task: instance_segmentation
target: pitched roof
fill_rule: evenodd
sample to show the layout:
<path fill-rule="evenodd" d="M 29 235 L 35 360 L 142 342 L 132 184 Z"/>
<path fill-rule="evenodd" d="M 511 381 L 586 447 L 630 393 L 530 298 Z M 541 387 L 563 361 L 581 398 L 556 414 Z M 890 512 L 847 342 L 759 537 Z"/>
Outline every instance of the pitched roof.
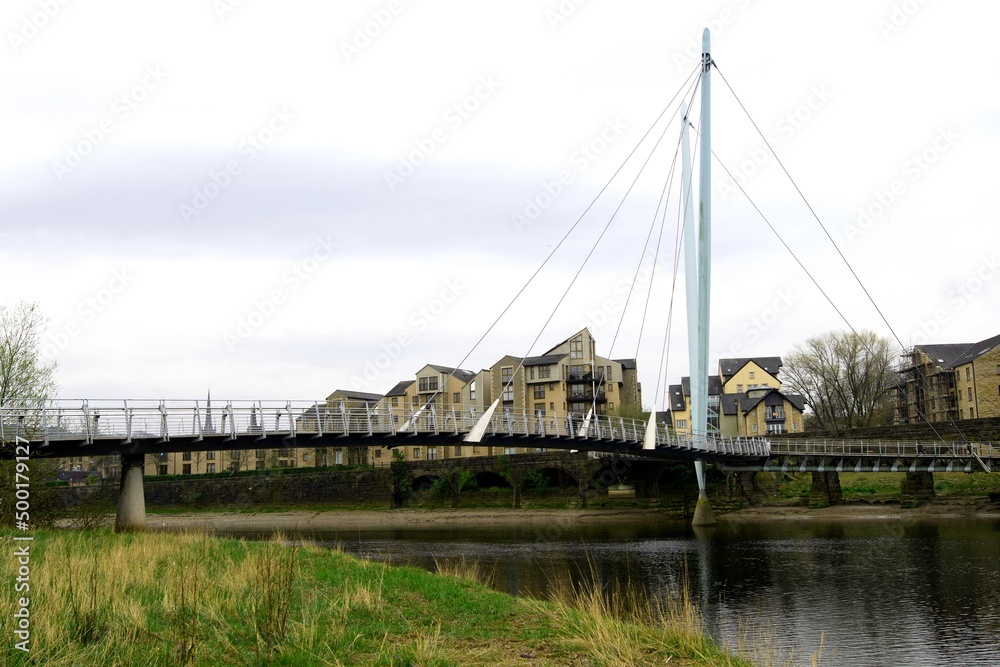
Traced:
<path fill-rule="evenodd" d="M 708 376 L 708 395 L 718 395 L 722 393 L 722 383 L 717 376 Z M 681 385 L 685 396 L 691 396 L 690 380 L 690 376 L 684 376 L 681 381 Z"/>
<path fill-rule="evenodd" d="M 773 393 L 780 395 L 783 399 L 789 402 L 800 411 L 804 411 L 805 399 L 803 396 L 796 394 L 786 394 L 775 388 L 771 388 L 765 391 L 758 389 L 752 390 L 755 395 L 751 398 L 748 392 L 731 395 L 738 398 L 739 410 L 744 413 L 749 412 L 767 396 Z M 724 414 L 730 414 L 725 412 L 725 405 L 724 408 Z"/>
<path fill-rule="evenodd" d="M 678 384 L 670 385 L 668 390 L 670 403 L 670 410 L 675 411 L 680 411 L 686 409 L 686 402 L 682 390 L 682 386 Z"/>
<path fill-rule="evenodd" d="M 467 383 L 473 379 L 476 375 L 476 373 L 467 370 L 441 366 L 433 364 L 429 364 L 427 365 L 439 372 L 454 376 L 462 382 Z"/>
<path fill-rule="evenodd" d="M 585 327 L 567 338 L 551 348 L 544 354 L 548 355 L 558 348 L 563 345 L 567 344 L 572 339 L 586 332 L 591 339 L 593 336 L 589 330 L 589 328 Z"/>
<path fill-rule="evenodd" d="M 913 346 L 925 354 L 933 361 L 937 363 L 943 370 L 952 367 L 956 359 L 960 358 L 969 347 L 969 343 L 959 343 L 957 344 L 939 344 L 919 345 Z"/>
<path fill-rule="evenodd" d="M 374 393 L 362 392 L 351 390 L 336 389 L 328 398 L 334 397 L 334 394 L 339 394 L 344 398 L 351 400 L 373 401 L 377 401 L 383 397 L 383 395 Z"/>
<path fill-rule="evenodd" d="M 414 384 L 415 380 L 405 380 L 399 382 L 383 396 L 388 397 L 405 395 L 407 389 Z"/>
<path fill-rule="evenodd" d="M 533 366 L 538 366 L 554 364 L 562 360 L 567 355 L 563 354 L 556 354 L 552 355 L 546 355 L 530 357 L 525 357 L 523 364 L 524 367 Z"/>
<path fill-rule="evenodd" d="M 724 394 L 720 395 L 721 411 L 723 415 L 738 415 L 739 400 L 740 394 Z"/>
<path fill-rule="evenodd" d="M 780 357 L 752 357 L 748 358 L 729 358 L 719 359 L 719 365 L 720 373 L 726 382 L 748 363 L 752 361 L 759 367 L 773 376 L 777 377 L 780 367 L 783 365 Z"/>
<path fill-rule="evenodd" d="M 948 365 L 942 368 L 949 370 L 968 363 L 985 354 L 1000 344 L 1000 334 L 987 339 L 968 345 L 964 351 Z"/>

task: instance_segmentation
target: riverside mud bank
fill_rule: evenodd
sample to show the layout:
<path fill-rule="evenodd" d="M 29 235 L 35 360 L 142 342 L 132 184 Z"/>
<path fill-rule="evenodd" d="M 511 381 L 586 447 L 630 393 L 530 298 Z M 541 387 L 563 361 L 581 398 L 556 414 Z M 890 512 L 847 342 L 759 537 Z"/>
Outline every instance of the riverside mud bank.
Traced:
<path fill-rule="evenodd" d="M 251 513 L 243 512 L 194 512 L 175 514 L 151 514 L 146 517 L 149 529 L 210 531 L 217 530 L 242 531 L 266 530 L 301 531 L 374 530 L 417 530 L 450 527 L 458 528 L 566 525 L 642 523 L 659 520 L 676 523 L 676 517 L 653 509 L 590 510 L 567 509 L 483 509 L 332 510 L 326 511 L 302 510 Z M 719 523 L 736 523 L 782 521 L 857 521 L 965 518 L 1000 519 L 1000 504 L 981 498 L 951 498 L 946 500 L 936 500 L 912 509 L 902 509 L 898 503 L 871 504 L 851 503 L 816 509 L 800 506 L 755 506 L 718 516 Z"/>

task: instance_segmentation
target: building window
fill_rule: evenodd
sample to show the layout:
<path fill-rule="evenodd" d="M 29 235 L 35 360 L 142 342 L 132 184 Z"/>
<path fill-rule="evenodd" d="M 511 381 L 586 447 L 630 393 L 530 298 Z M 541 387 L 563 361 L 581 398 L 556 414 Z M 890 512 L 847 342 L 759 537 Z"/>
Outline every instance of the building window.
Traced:
<path fill-rule="evenodd" d="M 160 464 L 159 469 L 159 474 L 162 475 L 167 475 L 168 473 L 168 465 L 166 464 Z"/>
<path fill-rule="evenodd" d="M 743 385 L 741 384 L 737 384 L 737 393 L 743 393 Z"/>
<path fill-rule="evenodd" d="M 503 367 L 501 370 L 502 398 L 503 402 L 513 402 L 514 398 L 513 387 L 513 367 Z"/>
<path fill-rule="evenodd" d="M 973 388 L 969 387 L 967 389 L 968 394 L 967 395 L 968 401 L 972 402 L 972 389 Z"/>
<path fill-rule="evenodd" d="M 215 463 L 208 463 L 206 467 L 206 473 L 211 474 L 216 472 L 216 467 Z"/>
<path fill-rule="evenodd" d="M 997 375 L 1000 375 L 1000 364 L 998 364 L 997 367 Z"/>
<path fill-rule="evenodd" d="M 186 475 L 190 475 L 191 473 L 191 464 L 183 464 L 182 473 L 182 474 Z"/>
<path fill-rule="evenodd" d="M 533 367 L 529 367 L 529 379 L 534 380 L 535 378 L 535 367 L 531 366 Z"/>
<path fill-rule="evenodd" d="M 755 379 L 755 372 L 753 371 L 749 371 L 749 379 Z"/>
<path fill-rule="evenodd" d="M 262 459 L 266 458 L 266 450 L 262 449 L 258 449 L 257 451 L 256 449 L 256 456 L 258 459 Z"/>
<path fill-rule="evenodd" d="M 583 359 L 583 345 L 582 336 L 578 336 L 570 341 L 570 355 L 571 359 Z"/>
<path fill-rule="evenodd" d="M 240 457 L 240 450 L 232 450 L 230 454 L 230 458 L 234 460 L 238 460 Z"/>
<path fill-rule="evenodd" d="M 676 422 L 676 427 L 679 428 L 686 428 L 687 426 L 687 420 L 685 419 L 678 419 Z"/>
<path fill-rule="evenodd" d="M 190 461 L 192 460 L 192 456 L 191 452 L 184 452 L 182 456 L 182 460 L 185 461 Z"/>
<path fill-rule="evenodd" d="M 216 459 L 216 455 L 215 451 L 207 451 L 206 454 L 206 460 L 210 461 L 214 461 Z"/>
<path fill-rule="evenodd" d="M 607 387 L 606 391 L 611 394 L 614 390 L 614 384 L 610 382 L 607 385 Z"/>
<path fill-rule="evenodd" d="M 773 423 L 767 425 L 767 434 L 780 434 L 785 432 L 784 423 Z"/>
<path fill-rule="evenodd" d="M 606 369 L 606 380 L 610 382 L 613 379 L 612 366 L 608 365 Z"/>
<path fill-rule="evenodd" d="M 391 405 L 395 406 L 398 405 L 398 397 L 391 397 Z"/>
<path fill-rule="evenodd" d="M 458 457 L 462 456 L 462 445 L 455 445 L 454 450 L 454 456 Z"/>
<path fill-rule="evenodd" d="M 427 451 L 427 460 L 437 460 L 437 447 L 429 447 Z"/>
<path fill-rule="evenodd" d="M 965 369 L 966 373 L 966 381 L 971 381 L 971 366 L 967 366 Z"/>
<path fill-rule="evenodd" d="M 540 416 L 544 417 L 546 413 L 545 407 L 545 403 L 536 403 L 534 406 L 534 413 L 536 416 Z"/>
<path fill-rule="evenodd" d="M 380 448 L 375 450 L 375 458 L 381 458 L 382 456 L 382 451 L 384 451 Z"/>
<path fill-rule="evenodd" d="M 453 394 L 453 403 L 457 405 L 461 403 L 461 396 L 460 392 L 456 392 L 454 393 Z"/>
<path fill-rule="evenodd" d="M 975 417 L 974 409 L 975 408 L 971 407 L 969 409 L 969 417 L 970 419 L 974 419 Z"/>
<path fill-rule="evenodd" d="M 421 448 L 419 447 L 414 447 L 413 450 L 413 458 L 416 459 L 421 457 Z"/>
<path fill-rule="evenodd" d="M 549 405 L 551 410 L 555 411 L 555 404 L 554 402 L 550 402 Z"/>
<path fill-rule="evenodd" d="M 758 430 L 758 426 L 757 424 L 753 424 L 752 427 L 752 432 L 756 433 Z"/>
<path fill-rule="evenodd" d="M 535 384 L 534 387 L 534 399 L 545 399 L 545 384 Z"/>
<path fill-rule="evenodd" d="M 615 407 L 614 403 L 609 403 L 608 405 L 608 409 L 610 410 L 614 410 L 615 408 Z"/>
<path fill-rule="evenodd" d="M 477 400 L 476 399 L 476 383 L 474 380 L 470 385 L 470 399 L 473 401 Z"/>
<path fill-rule="evenodd" d="M 550 366 L 547 365 L 538 367 L 538 379 L 545 379 L 550 378 L 551 374 Z M 998 374 L 1000 374 L 1000 367 L 998 367 Z"/>
<path fill-rule="evenodd" d="M 512 447 L 505 447 L 504 450 L 504 454 L 507 455 L 512 455 L 516 454 L 516 448 Z"/>

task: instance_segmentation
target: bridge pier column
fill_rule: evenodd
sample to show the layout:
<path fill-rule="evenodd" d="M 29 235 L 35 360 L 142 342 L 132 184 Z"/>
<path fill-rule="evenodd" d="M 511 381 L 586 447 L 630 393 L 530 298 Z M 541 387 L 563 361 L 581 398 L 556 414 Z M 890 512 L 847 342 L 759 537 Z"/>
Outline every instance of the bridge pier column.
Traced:
<path fill-rule="evenodd" d="M 143 531 L 146 526 L 143 478 L 144 454 L 123 455 L 121 457 L 122 468 L 115 526 L 115 532 Z"/>
<path fill-rule="evenodd" d="M 838 472 L 812 472 L 812 481 L 810 491 L 809 507 L 814 508 L 820 508 L 841 503 L 843 499 Z"/>
<path fill-rule="evenodd" d="M 901 484 L 901 505 L 904 507 L 914 507 L 929 500 L 935 495 L 934 486 L 933 473 L 929 472 L 917 472 L 911 473 L 907 472 Z"/>

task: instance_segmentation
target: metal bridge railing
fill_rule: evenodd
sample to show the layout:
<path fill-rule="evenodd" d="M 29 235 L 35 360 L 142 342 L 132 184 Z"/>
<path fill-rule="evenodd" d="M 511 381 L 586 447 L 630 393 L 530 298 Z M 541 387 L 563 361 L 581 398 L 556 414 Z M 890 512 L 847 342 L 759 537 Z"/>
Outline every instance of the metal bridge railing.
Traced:
<path fill-rule="evenodd" d="M 322 401 L 217 401 L 211 405 L 197 400 L 73 400 L 59 399 L 37 406 L 0 406 L 0 439 L 9 440 L 15 435 L 38 442 L 79 441 L 87 443 L 103 440 L 130 442 L 134 439 L 231 439 L 248 436 L 304 437 L 337 435 L 460 434 L 469 433 L 484 415 L 481 407 L 456 405 L 442 411 L 432 405 L 416 410 L 370 404 L 360 407 L 347 407 L 342 404 L 328 405 Z M 531 438 L 564 438 L 636 445 L 644 442 L 645 421 L 602 415 L 585 416 L 564 412 L 550 413 L 496 410 L 487 425 L 486 434 Z M 656 446 L 718 454 L 761 457 L 769 455 L 770 447 L 767 439 L 722 437 L 714 435 L 698 437 L 680 435 L 660 424 L 655 435 Z"/>

